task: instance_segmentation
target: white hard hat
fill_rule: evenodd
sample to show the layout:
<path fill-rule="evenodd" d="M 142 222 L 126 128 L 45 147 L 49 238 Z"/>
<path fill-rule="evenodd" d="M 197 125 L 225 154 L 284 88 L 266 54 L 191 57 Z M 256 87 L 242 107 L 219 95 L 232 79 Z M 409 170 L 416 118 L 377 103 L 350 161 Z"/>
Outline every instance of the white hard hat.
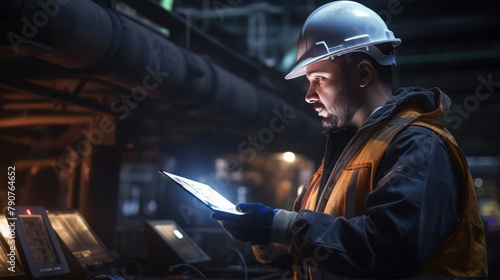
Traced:
<path fill-rule="evenodd" d="M 393 52 L 389 54 L 385 54 L 375 45 L 389 44 L 393 49 L 401 43 L 400 38 L 395 38 L 393 32 L 389 30 L 387 26 L 380 16 L 370 9 L 358 3 L 350 1 L 336 1 L 324 5 L 316 9 L 306 20 L 299 36 L 296 63 L 292 69 L 285 77 L 285 79 L 292 79 L 304 75 L 306 66 L 318 61 L 332 57 L 354 52 L 364 52 L 368 54 L 381 65 L 391 65 L 395 64 L 395 56 Z"/>

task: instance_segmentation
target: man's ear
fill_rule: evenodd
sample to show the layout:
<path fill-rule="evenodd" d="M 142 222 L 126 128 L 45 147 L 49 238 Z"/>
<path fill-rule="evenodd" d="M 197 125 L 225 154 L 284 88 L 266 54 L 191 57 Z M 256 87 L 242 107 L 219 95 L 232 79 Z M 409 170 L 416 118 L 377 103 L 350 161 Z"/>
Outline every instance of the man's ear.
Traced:
<path fill-rule="evenodd" d="M 358 80 L 357 82 L 360 87 L 366 87 L 374 78 L 374 67 L 372 63 L 368 60 L 366 59 L 362 59 L 356 66 Z"/>

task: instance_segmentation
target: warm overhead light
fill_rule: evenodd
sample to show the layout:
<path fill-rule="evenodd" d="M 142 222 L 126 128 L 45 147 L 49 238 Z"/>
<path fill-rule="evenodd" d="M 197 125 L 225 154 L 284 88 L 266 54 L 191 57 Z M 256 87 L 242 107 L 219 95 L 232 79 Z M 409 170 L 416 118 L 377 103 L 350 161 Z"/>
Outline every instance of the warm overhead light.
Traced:
<path fill-rule="evenodd" d="M 287 152 L 283 153 L 283 159 L 288 162 L 294 162 L 295 158 L 295 154 L 292 152 Z"/>

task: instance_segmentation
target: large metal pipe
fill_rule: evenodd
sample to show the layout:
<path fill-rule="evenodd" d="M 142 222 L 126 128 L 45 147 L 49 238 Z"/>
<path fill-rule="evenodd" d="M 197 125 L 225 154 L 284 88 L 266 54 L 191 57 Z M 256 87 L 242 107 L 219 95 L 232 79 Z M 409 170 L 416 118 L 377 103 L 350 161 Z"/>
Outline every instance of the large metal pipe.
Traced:
<path fill-rule="evenodd" d="M 273 108 L 280 110 L 287 105 L 287 112 L 297 116 L 280 135 L 313 143 L 321 142 L 319 121 L 311 118 L 270 93 L 219 67 L 206 59 L 191 53 L 177 46 L 160 33 L 117 13 L 88 0 L 24 0 L 22 5 L 16 4 L 20 0 L 5 0 L 0 2 L 0 11 L 9 11 L 9 16 L 0 16 L 0 31 L 8 34 L 14 49 L 64 67 L 84 70 L 88 73 L 92 73 L 104 80 L 131 90 L 129 98 L 141 100 L 146 93 L 149 97 L 170 101 L 201 104 L 205 110 L 228 117 L 226 121 L 236 125 L 247 125 L 260 128 L 266 125 L 273 116 Z M 18 14 L 15 18 L 11 14 Z"/>

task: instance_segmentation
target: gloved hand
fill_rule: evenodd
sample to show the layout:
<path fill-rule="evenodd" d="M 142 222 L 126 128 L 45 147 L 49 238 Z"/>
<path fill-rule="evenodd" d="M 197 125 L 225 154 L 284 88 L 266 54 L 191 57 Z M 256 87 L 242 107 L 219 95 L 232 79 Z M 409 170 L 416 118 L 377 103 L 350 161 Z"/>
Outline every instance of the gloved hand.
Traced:
<path fill-rule="evenodd" d="M 255 244 L 266 244 L 270 242 L 271 234 L 273 227 L 274 216 L 279 209 L 273 209 L 260 203 L 242 203 L 237 205 L 238 209 L 245 214 L 241 215 L 236 215 L 219 212 L 215 212 L 210 216 L 219 222 L 233 240 Z"/>

